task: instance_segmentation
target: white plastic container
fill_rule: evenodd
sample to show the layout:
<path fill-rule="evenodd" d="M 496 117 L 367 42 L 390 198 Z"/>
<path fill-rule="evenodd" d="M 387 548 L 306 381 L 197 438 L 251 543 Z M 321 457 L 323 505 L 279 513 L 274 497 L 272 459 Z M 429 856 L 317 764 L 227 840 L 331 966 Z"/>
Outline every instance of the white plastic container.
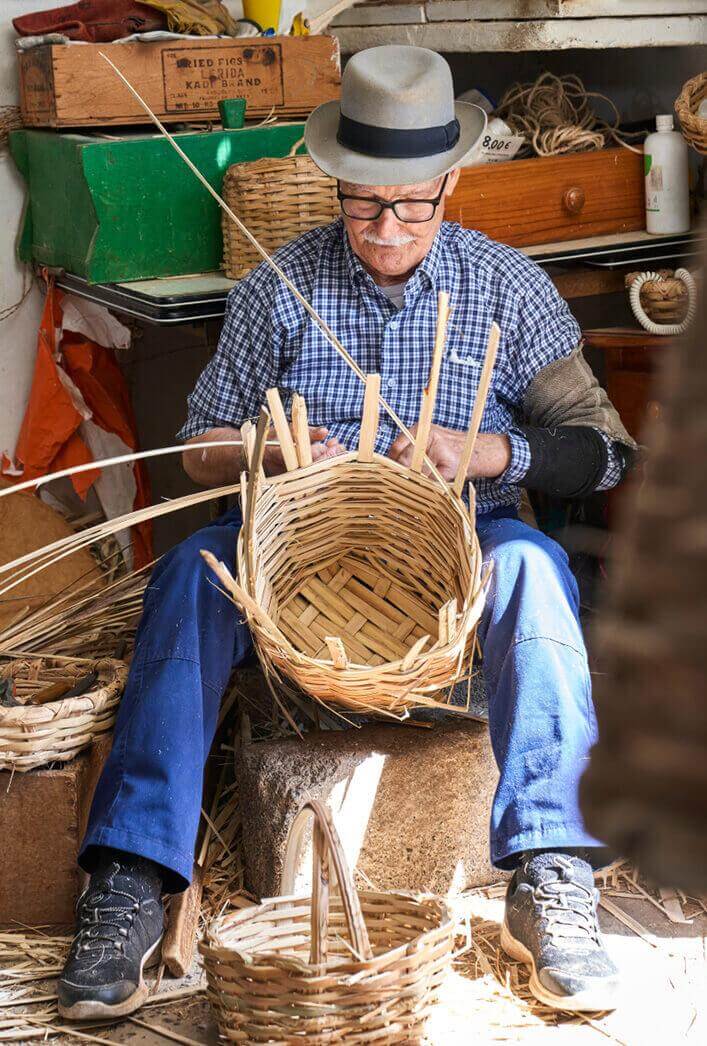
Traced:
<path fill-rule="evenodd" d="M 682 233 L 690 230 L 688 147 L 685 138 L 673 129 L 673 116 L 668 114 L 655 117 L 657 130 L 646 138 L 644 145 L 645 194 L 646 202 L 646 228 L 649 233 L 664 234 Z"/>

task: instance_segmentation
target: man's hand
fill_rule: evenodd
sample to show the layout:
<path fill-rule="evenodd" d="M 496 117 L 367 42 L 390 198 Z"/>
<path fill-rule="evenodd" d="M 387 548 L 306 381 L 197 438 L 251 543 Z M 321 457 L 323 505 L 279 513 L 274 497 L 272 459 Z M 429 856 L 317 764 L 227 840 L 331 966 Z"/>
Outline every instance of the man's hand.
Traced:
<path fill-rule="evenodd" d="M 509 467 L 511 455 L 510 442 L 507 436 L 502 434 L 478 434 L 468 473 L 466 479 L 485 478 L 497 478 Z M 437 469 L 442 477 L 449 482 L 455 479 L 467 433 L 432 425 L 430 431 L 426 452 L 427 456 Z M 401 464 L 409 467 L 412 461 L 413 446 L 402 433 L 392 445 L 389 452 L 390 457 Z M 430 474 L 429 467 L 423 463 L 423 473 Z M 416 435 L 418 426 L 411 426 L 412 435 Z"/>
<path fill-rule="evenodd" d="M 324 427 L 310 427 L 309 432 L 313 463 L 327 457 L 333 457 L 339 454 L 346 453 L 346 448 L 335 438 L 325 440 L 329 430 Z M 279 475 L 285 471 L 285 464 L 280 446 L 266 446 L 263 461 L 263 466 L 267 475 Z M 268 434 L 268 440 L 277 438 L 273 428 Z"/>

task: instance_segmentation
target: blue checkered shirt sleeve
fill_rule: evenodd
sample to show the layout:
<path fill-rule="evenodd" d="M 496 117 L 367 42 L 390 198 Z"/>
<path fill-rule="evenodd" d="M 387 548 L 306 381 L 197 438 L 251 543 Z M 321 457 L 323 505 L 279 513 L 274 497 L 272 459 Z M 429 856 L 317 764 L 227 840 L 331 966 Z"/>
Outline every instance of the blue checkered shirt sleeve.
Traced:
<path fill-rule="evenodd" d="M 201 374 L 193 391 L 188 398 L 188 412 L 186 422 L 178 434 L 178 439 L 187 440 L 218 427 L 229 426 L 237 428 L 247 419 L 257 419 L 267 389 L 277 384 L 279 366 L 278 353 L 278 330 L 273 326 L 271 305 L 260 291 L 257 280 L 251 279 L 237 284 L 229 294 L 225 318 L 216 353 Z"/>

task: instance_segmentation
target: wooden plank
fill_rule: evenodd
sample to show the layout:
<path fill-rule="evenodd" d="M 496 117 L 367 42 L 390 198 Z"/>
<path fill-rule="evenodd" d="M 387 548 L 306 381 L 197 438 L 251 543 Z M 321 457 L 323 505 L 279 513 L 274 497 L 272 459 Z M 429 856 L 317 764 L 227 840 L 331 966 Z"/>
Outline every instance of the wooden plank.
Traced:
<path fill-rule="evenodd" d="M 348 9 L 337 16 L 331 23 L 331 27 L 344 26 L 410 24 L 420 24 L 426 21 L 425 6 L 419 2 L 409 3 L 363 4 Z"/>
<path fill-rule="evenodd" d="M 173 977 L 184 977 L 191 968 L 194 956 L 194 950 L 200 917 L 202 893 L 203 869 L 195 863 L 192 882 L 185 891 L 172 897 L 170 901 L 167 926 L 162 945 L 162 960 Z"/>
<path fill-rule="evenodd" d="M 516 247 L 642 229 L 645 225 L 643 154 L 619 147 L 584 153 L 509 161 L 495 164 L 491 181 L 485 166 L 463 168 L 455 192 L 447 200 L 444 217 L 482 232 L 494 239 Z M 578 210 L 572 209 L 572 201 L 578 197 L 582 203 Z"/>
<path fill-rule="evenodd" d="M 419 25 L 332 27 L 344 54 L 351 54 L 370 47 L 388 44 L 405 44 L 424 47 L 443 53 L 527 52 L 574 49 L 615 49 L 645 47 L 703 46 L 707 35 L 707 17 L 699 15 L 677 16 L 580 19 L 576 18 L 518 21 L 501 21 L 481 20 L 429 22 Z"/>
<path fill-rule="evenodd" d="M 619 270 L 579 268 L 570 272 L 555 274 L 549 273 L 551 279 L 561 296 L 567 300 L 599 295 L 624 292 L 624 284 L 625 272 L 630 270 Z"/>
<path fill-rule="evenodd" d="M 194 118 L 220 120 L 217 103 L 220 98 L 237 95 L 246 98 L 249 117 L 263 117 L 274 111 L 276 115 L 307 115 L 319 104 L 340 97 L 340 60 L 338 44 L 330 35 L 302 37 L 275 37 L 264 40 L 245 38 L 173 40 L 119 44 L 86 44 L 81 47 L 50 45 L 19 53 L 20 89 L 23 119 L 28 126 L 76 126 L 150 123 L 149 118 L 99 54 L 103 50 L 130 81 L 138 86 L 147 103 L 165 124 Z"/>
<path fill-rule="evenodd" d="M 672 17 L 683 14 L 705 14 L 704 0 L 627 0 L 551 0 L 428 0 L 425 4 L 425 14 L 428 21 L 448 21 L 474 19 L 506 20 L 607 17 L 650 16 L 654 18 L 665 16 Z"/>

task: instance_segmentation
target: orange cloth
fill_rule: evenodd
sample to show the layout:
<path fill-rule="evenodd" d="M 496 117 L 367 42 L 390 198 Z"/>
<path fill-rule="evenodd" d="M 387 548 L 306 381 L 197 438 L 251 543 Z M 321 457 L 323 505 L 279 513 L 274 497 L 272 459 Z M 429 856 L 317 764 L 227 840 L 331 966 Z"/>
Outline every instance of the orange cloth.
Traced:
<path fill-rule="evenodd" d="M 90 414 L 90 420 L 105 431 L 115 434 L 132 452 L 138 449 L 137 433 L 127 385 L 112 350 L 101 346 L 79 334 L 64 333 L 57 353 L 56 335 L 61 325 L 61 295 L 50 282 L 39 329 L 38 346 L 32 385 L 15 452 L 15 460 L 23 466 L 23 479 L 32 479 L 93 460 L 93 455 L 79 431 L 84 420 L 83 407 L 62 379 L 62 371 L 78 390 Z M 151 522 L 131 527 L 134 567 L 139 569 L 153 558 Z M 143 507 L 152 503 L 147 473 L 142 462 L 134 462 L 133 470 L 137 491 L 133 508 Z M 83 500 L 101 472 L 95 469 L 72 476 L 70 481 Z"/>

